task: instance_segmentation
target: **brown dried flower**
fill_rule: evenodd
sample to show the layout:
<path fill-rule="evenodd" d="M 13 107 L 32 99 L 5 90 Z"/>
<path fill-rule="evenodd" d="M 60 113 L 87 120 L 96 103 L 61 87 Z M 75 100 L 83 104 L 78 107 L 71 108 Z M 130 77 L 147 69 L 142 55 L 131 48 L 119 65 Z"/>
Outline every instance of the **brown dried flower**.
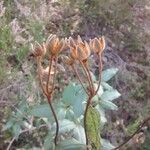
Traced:
<path fill-rule="evenodd" d="M 70 55 L 72 59 L 82 61 L 86 61 L 88 57 L 89 57 L 91 53 L 90 48 L 87 42 L 85 40 L 84 43 L 79 35 L 78 38 L 76 42 L 71 38 L 69 38 L 69 46 L 71 51 Z"/>
<path fill-rule="evenodd" d="M 62 59 L 63 62 L 68 65 L 73 65 L 74 61 L 71 57 L 65 56 L 63 56 Z"/>
<path fill-rule="evenodd" d="M 97 38 L 90 40 L 90 46 L 91 48 L 94 52 L 100 54 L 98 53 L 102 53 L 105 48 L 105 39 L 103 35 L 102 37 L 98 38 Z"/>
<path fill-rule="evenodd" d="M 66 41 L 65 43 L 66 40 L 65 39 L 61 39 L 61 41 L 56 35 L 52 35 L 52 33 L 48 38 L 46 42 L 46 47 L 48 51 L 49 51 L 51 55 L 55 56 L 61 52 L 65 46 Z"/>
<path fill-rule="evenodd" d="M 33 45 L 31 44 L 32 51 L 32 55 L 35 57 L 41 57 L 45 55 L 46 54 L 46 50 L 44 42 L 43 45 L 41 45 L 37 42 L 35 42 L 35 45 Z"/>

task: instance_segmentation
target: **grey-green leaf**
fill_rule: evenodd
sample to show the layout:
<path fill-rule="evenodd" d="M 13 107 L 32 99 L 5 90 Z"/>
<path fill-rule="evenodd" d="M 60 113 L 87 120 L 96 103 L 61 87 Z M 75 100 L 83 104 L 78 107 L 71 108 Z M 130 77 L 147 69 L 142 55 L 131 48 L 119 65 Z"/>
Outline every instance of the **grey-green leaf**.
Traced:
<path fill-rule="evenodd" d="M 118 108 L 119 107 L 110 101 L 104 100 L 106 101 L 102 100 L 101 99 L 100 104 L 104 109 L 117 110 Z"/>
<path fill-rule="evenodd" d="M 101 146 L 100 141 L 100 116 L 98 111 L 96 110 L 98 109 L 96 109 L 91 106 L 88 109 L 86 121 L 86 125 L 88 138 L 90 142 L 91 147 L 92 145 L 92 150 L 99 150 Z"/>
<path fill-rule="evenodd" d="M 101 138 L 101 140 L 102 150 L 111 150 L 115 148 L 115 146 L 113 145 L 107 140 Z"/>
<path fill-rule="evenodd" d="M 106 81 L 108 81 L 113 77 L 115 76 L 118 71 L 118 69 L 116 68 L 109 68 L 111 69 L 107 69 L 102 72 L 102 81 L 108 82 Z"/>
<path fill-rule="evenodd" d="M 80 142 L 80 143 L 85 144 L 86 142 L 85 134 L 84 129 L 81 125 L 76 125 L 76 128 L 73 130 L 74 138 Z"/>
<path fill-rule="evenodd" d="M 44 150 L 54 150 L 55 147 L 54 144 L 52 137 L 53 137 L 51 133 L 47 133 L 49 134 L 45 137 L 44 142 Z"/>
<path fill-rule="evenodd" d="M 60 127 L 59 128 L 59 133 L 64 133 L 69 132 L 74 129 L 76 128 L 76 124 L 72 121 L 65 119 L 64 120 L 60 120 L 59 123 Z"/>
<path fill-rule="evenodd" d="M 40 104 L 42 105 L 35 106 L 30 110 L 30 114 L 36 117 L 44 117 L 50 119 L 52 119 L 53 118 L 52 113 L 48 104 Z"/>
<path fill-rule="evenodd" d="M 63 98 L 62 101 L 65 105 L 70 106 L 72 107 L 76 117 L 80 117 L 83 113 L 84 112 L 83 103 L 87 98 L 87 96 L 85 92 L 82 87 L 83 86 L 78 85 L 74 83 L 72 83 L 66 87 L 63 94 Z"/>
<path fill-rule="evenodd" d="M 56 150 L 86 150 L 86 145 L 79 143 L 77 140 L 73 139 L 69 139 L 67 140 L 67 139 L 61 142 L 57 145 Z"/>
<path fill-rule="evenodd" d="M 105 101 L 105 100 L 110 101 L 111 101 L 121 96 L 121 95 L 117 90 L 113 89 L 109 91 L 108 90 L 103 93 L 100 98 Z"/>

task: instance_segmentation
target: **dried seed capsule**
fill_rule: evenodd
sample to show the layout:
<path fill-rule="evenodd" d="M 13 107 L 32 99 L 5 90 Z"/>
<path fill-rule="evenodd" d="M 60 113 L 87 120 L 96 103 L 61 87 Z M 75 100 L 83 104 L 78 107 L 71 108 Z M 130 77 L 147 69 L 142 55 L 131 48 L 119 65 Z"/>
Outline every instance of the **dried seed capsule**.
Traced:
<path fill-rule="evenodd" d="M 46 42 L 46 47 L 48 51 L 49 51 L 51 55 L 55 56 L 59 54 L 63 49 L 65 45 L 65 39 L 61 39 L 61 40 L 55 35 L 50 35 Z"/>
<path fill-rule="evenodd" d="M 102 37 L 98 39 L 99 38 L 97 38 L 90 40 L 90 46 L 92 50 L 96 53 L 102 53 L 105 48 L 105 40 L 103 36 Z"/>
<path fill-rule="evenodd" d="M 46 54 L 46 50 L 44 42 L 43 45 L 41 45 L 37 42 L 34 44 L 36 45 L 32 45 L 31 43 L 32 53 L 34 57 L 41 57 L 45 55 Z"/>
<path fill-rule="evenodd" d="M 62 59 L 64 63 L 68 65 L 72 65 L 74 62 L 74 61 L 71 57 L 65 56 L 63 56 Z"/>

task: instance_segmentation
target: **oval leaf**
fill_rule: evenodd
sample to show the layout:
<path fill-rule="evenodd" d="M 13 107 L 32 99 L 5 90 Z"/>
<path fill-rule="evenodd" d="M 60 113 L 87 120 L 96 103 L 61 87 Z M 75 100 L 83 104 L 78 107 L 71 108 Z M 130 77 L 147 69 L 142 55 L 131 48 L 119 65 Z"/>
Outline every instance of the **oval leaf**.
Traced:
<path fill-rule="evenodd" d="M 121 94 L 116 90 L 115 89 L 108 91 L 108 90 L 103 93 L 100 98 L 105 101 L 105 100 L 110 101 L 111 101 L 121 96 Z"/>
<path fill-rule="evenodd" d="M 92 146 L 92 150 L 99 150 L 101 146 L 100 141 L 100 115 L 98 111 L 94 108 L 91 105 L 88 109 L 86 121 L 86 125 L 88 138 L 91 146 Z"/>
<path fill-rule="evenodd" d="M 116 68 L 109 68 L 111 69 L 107 69 L 102 72 L 102 81 L 108 82 L 106 81 L 108 81 L 114 76 L 115 76 L 118 71 L 118 69 Z"/>

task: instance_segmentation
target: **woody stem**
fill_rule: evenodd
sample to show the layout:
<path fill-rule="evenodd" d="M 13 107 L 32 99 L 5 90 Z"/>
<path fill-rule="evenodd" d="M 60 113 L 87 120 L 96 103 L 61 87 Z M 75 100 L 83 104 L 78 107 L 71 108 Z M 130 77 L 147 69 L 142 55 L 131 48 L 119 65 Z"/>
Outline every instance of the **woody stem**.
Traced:
<path fill-rule="evenodd" d="M 48 77 L 47 81 L 46 88 L 47 93 L 50 93 L 49 89 L 48 86 L 49 88 L 49 83 L 50 77 L 51 73 L 50 75 L 52 66 L 53 57 L 52 56 L 50 57 L 49 66 Z"/>
<path fill-rule="evenodd" d="M 55 58 L 54 61 L 55 61 L 54 72 L 53 80 L 52 87 L 52 92 L 54 89 L 54 87 L 56 75 L 57 62 L 57 58 Z"/>
<path fill-rule="evenodd" d="M 95 93 L 95 96 L 99 90 L 101 82 L 102 69 L 102 65 L 101 54 L 98 54 L 99 60 L 99 79 L 97 80 L 99 80 L 97 89 Z"/>
<path fill-rule="evenodd" d="M 87 73 L 88 74 L 91 85 L 92 89 L 92 93 L 94 94 L 94 87 L 91 75 L 88 67 L 86 63 L 82 65 L 84 65 L 85 66 Z"/>
<path fill-rule="evenodd" d="M 55 120 L 56 126 L 56 131 L 54 141 L 55 145 L 57 145 L 58 136 L 59 130 L 59 123 L 55 112 L 51 102 L 51 96 L 47 96 L 48 102 L 50 107 Z"/>
<path fill-rule="evenodd" d="M 47 96 L 47 92 L 44 90 L 44 86 L 43 86 L 41 74 L 40 70 L 41 66 L 41 63 L 37 57 L 37 64 L 38 72 L 38 76 L 42 90 L 45 96 Z"/>
<path fill-rule="evenodd" d="M 80 61 L 80 63 L 82 67 L 84 72 L 87 77 L 89 85 L 90 91 L 92 94 L 93 89 L 92 85 L 89 74 L 88 73 L 83 63 Z"/>
<path fill-rule="evenodd" d="M 89 94 L 85 87 L 84 86 L 79 74 L 77 70 L 73 64 L 72 67 L 72 68 L 76 75 L 82 87 L 87 94 L 88 96 Z"/>

